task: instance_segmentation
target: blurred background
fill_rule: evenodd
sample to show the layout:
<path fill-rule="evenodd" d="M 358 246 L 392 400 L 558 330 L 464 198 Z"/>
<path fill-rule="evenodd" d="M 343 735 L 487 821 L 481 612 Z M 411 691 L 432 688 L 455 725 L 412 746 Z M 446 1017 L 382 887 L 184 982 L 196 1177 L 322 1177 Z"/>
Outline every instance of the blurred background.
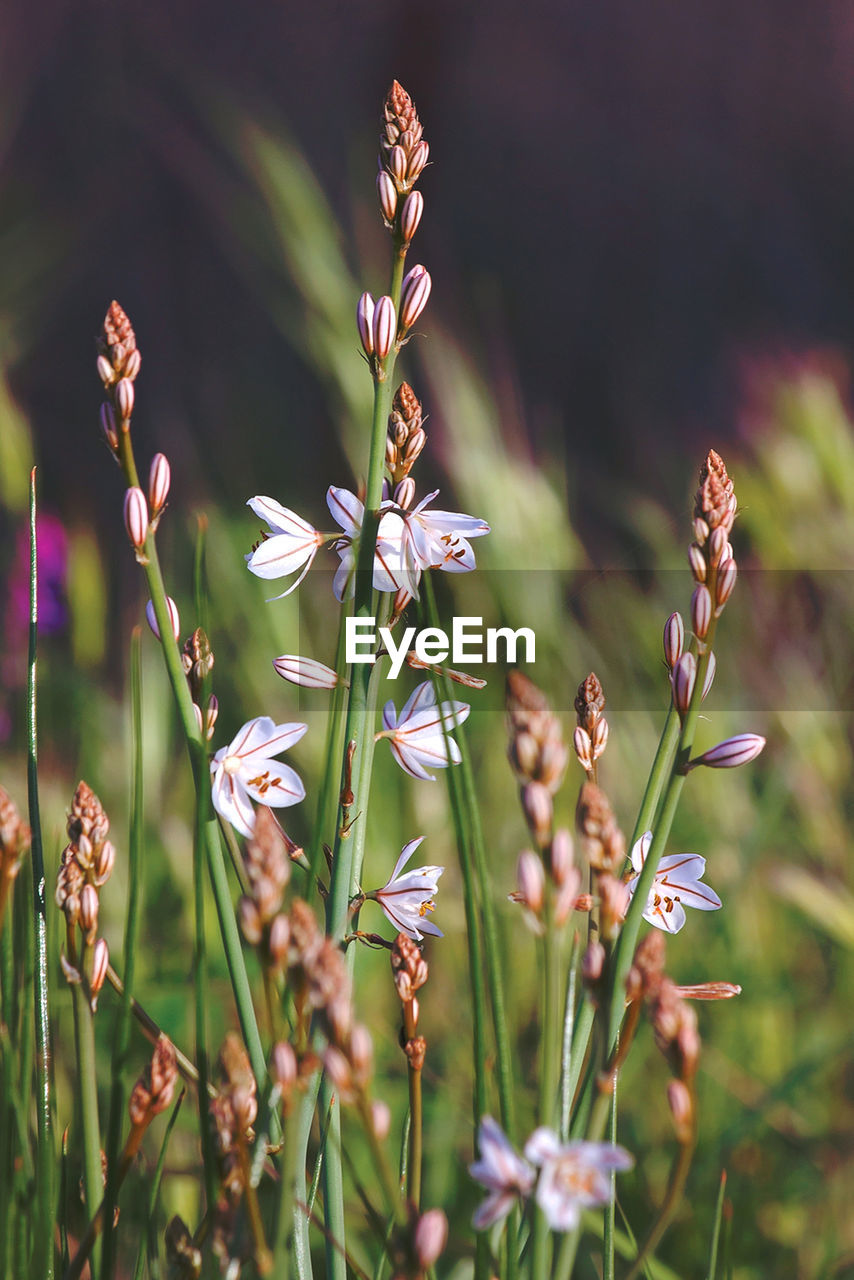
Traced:
<path fill-rule="evenodd" d="M 735 531 L 741 582 L 725 617 L 704 745 L 747 728 L 769 736 L 764 757 L 735 776 L 693 776 L 673 839 L 709 858 L 708 877 L 728 909 L 695 923 L 670 945 L 670 966 L 682 981 L 741 981 L 741 1000 L 699 1011 L 706 1051 L 701 1147 L 681 1215 L 660 1252 L 677 1276 L 702 1275 L 720 1168 L 728 1168 L 735 1278 L 854 1275 L 854 1119 L 850 1015 L 854 906 L 851 880 L 854 453 L 848 382 L 854 346 L 854 14 L 838 0 L 687 4 L 534 0 L 473 5 L 227 4 L 220 0 L 130 5 L 44 0 L 38 10 L 10 1 L 0 16 L 0 705 L 0 777 L 23 804 L 27 477 L 38 463 L 42 556 L 41 758 L 48 866 L 58 856 L 73 785 L 84 775 L 112 812 L 119 846 L 127 812 L 126 683 L 128 636 L 145 602 L 121 523 L 121 480 L 99 437 L 94 339 L 113 296 L 128 310 L 143 357 L 133 429 L 141 469 L 157 449 L 172 460 L 172 502 L 158 537 L 169 589 L 192 629 L 192 562 L 199 512 L 207 517 L 208 590 L 224 743 L 242 720 L 262 712 L 318 722 L 294 756 L 310 788 L 320 769 L 323 709 L 278 682 L 269 659 L 296 650 L 331 662 L 333 618 L 324 574 L 275 606 L 241 561 L 259 532 L 245 499 L 266 492 L 323 528 L 327 485 L 358 486 L 366 466 L 370 392 L 352 317 L 359 292 L 385 290 L 387 251 L 374 191 L 380 104 L 393 76 L 413 93 L 432 152 L 421 186 L 427 209 L 410 258 L 431 269 L 434 295 L 400 367 L 430 414 L 418 488 L 442 488 L 441 505 L 482 515 L 494 529 L 477 547 L 481 573 L 447 587 L 443 608 L 537 629 L 536 679 L 567 714 L 578 682 L 594 667 L 609 694 L 612 738 L 602 779 L 629 830 L 667 701 L 659 642 L 665 616 L 690 600 L 685 556 L 696 473 L 709 446 L 725 455 L 743 509 Z M 151 816 L 147 1002 L 176 1037 L 191 1038 L 182 985 L 190 958 L 188 789 L 153 643 L 146 653 L 146 754 Z M 517 956 L 511 997 L 518 1024 L 531 1033 L 533 945 L 504 901 L 524 837 L 502 751 L 501 673 L 495 671 L 470 720 L 507 946 Z M 449 943 L 434 959 L 438 980 L 465 990 L 463 920 L 441 786 L 411 786 L 381 757 L 372 827 L 377 885 L 414 830 L 433 837 L 429 861 L 449 863 L 437 916 Z M 467 1178 L 469 1088 L 460 1013 L 423 1004 L 432 1025 L 432 1202 L 460 1202 L 449 1254 L 466 1266 L 466 1219 L 477 1197 Z M 639 1234 L 664 1185 L 669 1156 L 664 1070 L 650 1077 L 639 1049 L 626 1071 L 626 1145 L 656 1150 L 623 1185 L 626 1212 Z M 364 964 L 376 987 L 376 1034 L 403 1099 L 386 968 Z M 191 1197 L 194 1147 L 191 1137 L 163 1187 L 168 1209 Z M 57 988 L 57 1036 L 71 1028 L 67 994 Z M 578 779 L 571 775 L 563 799 L 569 822 Z M 294 836 L 307 835 L 310 811 L 294 815 Z M 116 873 L 116 953 L 124 910 Z"/>

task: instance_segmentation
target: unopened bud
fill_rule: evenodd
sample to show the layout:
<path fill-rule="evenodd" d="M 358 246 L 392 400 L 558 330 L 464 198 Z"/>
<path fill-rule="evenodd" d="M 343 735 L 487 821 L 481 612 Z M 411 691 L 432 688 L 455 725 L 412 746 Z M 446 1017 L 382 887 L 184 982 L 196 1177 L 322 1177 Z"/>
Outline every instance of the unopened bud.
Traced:
<path fill-rule="evenodd" d="M 399 187 L 405 182 L 407 165 L 406 154 L 402 146 L 396 145 L 391 148 L 387 161 L 388 168 L 391 175 Z"/>
<path fill-rule="evenodd" d="M 682 1144 L 691 1142 L 693 1131 L 693 1108 L 690 1091 L 682 1080 L 672 1079 L 668 1085 L 667 1092 L 668 1104 L 673 1117 L 678 1141 Z"/>
<path fill-rule="evenodd" d="M 417 191 L 413 191 L 406 197 L 401 211 L 400 222 L 400 230 L 403 241 L 408 244 L 413 238 L 420 222 L 423 212 L 424 202 L 422 194 Z"/>
<path fill-rule="evenodd" d="M 437 1208 L 428 1211 L 421 1216 L 416 1226 L 414 1239 L 416 1255 L 420 1266 L 425 1270 L 433 1266 L 444 1250 L 448 1235 L 448 1221 L 443 1211 Z"/>
<path fill-rule="evenodd" d="M 665 625 L 663 638 L 664 646 L 664 657 L 667 666 L 671 671 L 682 655 L 684 644 L 684 624 L 681 616 L 677 611 L 670 615 Z"/>
<path fill-rule="evenodd" d="M 705 640 L 711 622 L 712 610 L 712 604 L 710 592 L 705 585 L 701 584 L 694 589 L 691 601 L 691 610 L 692 630 L 699 641 Z"/>
<path fill-rule="evenodd" d="M 696 541 L 700 546 L 704 545 L 709 536 L 709 526 L 705 520 L 701 517 L 696 517 L 693 523 L 694 532 Z"/>
<path fill-rule="evenodd" d="M 683 654 L 679 661 L 673 669 L 671 678 L 674 704 L 681 718 L 684 718 L 690 704 L 696 677 L 696 658 L 692 653 L 688 652 Z"/>
<path fill-rule="evenodd" d="M 553 880 L 559 886 L 563 885 L 573 868 L 573 842 L 569 829 L 561 828 L 556 831 L 550 847 L 550 869 Z"/>
<path fill-rule="evenodd" d="M 411 506 L 415 496 L 415 482 L 410 476 L 406 476 L 395 488 L 394 493 L 394 500 L 397 505 L 405 510 Z"/>
<path fill-rule="evenodd" d="M 709 563 L 712 568 L 717 568 L 723 561 L 726 557 L 726 551 L 729 545 L 727 535 L 727 531 L 724 526 L 718 525 L 711 533 L 709 540 Z"/>
<path fill-rule="evenodd" d="M 628 906 L 629 898 L 628 887 L 624 882 L 609 874 L 601 874 L 597 879 L 597 887 L 600 903 L 600 936 L 605 941 L 613 941 L 618 935 Z"/>
<path fill-rule="evenodd" d="M 521 795 L 523 808 L 532 834 L 539 847 L 545 848 L 550 843 L 553 818 L 553 804 L 551 795 L 547 787 L 541 783 L 533 781 L 523 786 Z"/>
<path fill-rule="evenodd" d="M 260 943 L 262 935 L 262 921 L 257 905 L 251 897 L 243 895 L 240 900 L 238 906 L 238 918 L 241 930 L 245 940 L 251 946 L 256 946 Z"/>
<path fill-rule="evenodd" d="M 707 571 L 707 566 L 705 557 L 699 545 L 693 543 L 689 548 L 688 557 L 691 570 L 696 582 L 701 583 L 705 582 Z"/>
<path fill-rule="evenodd" d="M 109 879 L 115 863 L 115 849 L 111 841 L 107 840 L 102 845 L 95 860 L 94 866 L 95 878 L 99 887 Z"/>
<path fill-rule="evenodd" d="M 687 768 L 692 768 L 702 765 L 713 768 L 733 768 L 748 763 L 757 757 L 765 747 L 766 739 L 760 735 L 747 733 L 732 737 L 718 744 L 690 762 Z"/>
<path fill-rule="evenodd" d="M 722 564 L 718 572 L 715 589 L 716 615 L 721 611 L 732 593 L 736 582 L 737 574 L 737 565 L 735 559 L 731 557 Z"/>
<path fill-rule="evenodd" d="M 578 726 L 574 729 L 573 738 L 573 743 L 576 755 L 582 767 L 587 773 L 591 772 L 593 763 L 592 756 L 592 745 L 590 736 L 585 729 Z"/>
<path fill-rule="evenodd" d="M 601 978 L 604 967 L 605 957 L 605 949 L 601 942 L 593 938 L 589 943 L 583 955 L 581 968 L 583 981 L 587 984 L 595 983 Z"/>
<path fill-rule="evenodd" d="M 283 1094 L 287 1095 L 298 1079 L 298 1064 L 295 1050 L 289 1042 L 279 1041 L 274 1046 L 271 1057 L 271 1072 L 274 1080 L 279 1087 Z"/>
<path fill-rule="evenodd" d="M 173 636 L 177 643 L 180 635 L 180 620 L 177 606 L 172 598 L 167 596 L 166 600 Z M 150 628 L 157 639 L 161 639 L 160 633 L 155 614 L 153 601 L 149 600 L 146 606 L 146 618 Z"/>
<path fill-rule="evenodd" d="M 710 651 L 708 655 L 708 661 L 702 694 L 702 699 L 704 700 L 712 686 L 716 671 L 716 659 L 714 653 Z"/>
<path fill-rule="evenodd" d="M 111 363 L 104 355 L 97 356 L 97 371 L 105 387 L 109 387 L 115 379 L 115 372 Z"/>
<path fill-rule="evenodd" d="M 375 306 L 371 293 L 365 292 L 361 296 L 357 305 L 356 319 L 361 343 L 366 356 L 370 356 L 374 353 L 373 330 L 373 321 Z"/>
<path fill-rule="evenodd" d="M 363 1088 L 369 1082 L 373 1068 L 373 1043 L 369 1032 L 363 1024 L 355 1023 L 352 1029 L 350 1040 L 349 1055 L 355 1081 L 358 1086 Z"/>
<path fill-rule="evenodd" d="M 515 899 L 536 915 L 540 914 L 544 903 L 545 877 L 542 859 L 531 850 L 520 853 L 517 863 L 517 890 Z"/>
<path fill-rule="evenodd" d="M 412 268 L 407 274 L 402 285 L 401 296 L 400 333 L 405 333 L 416 321 L 426 306 L 432 286 L 432 281 L 429 273 L 424 266 L 419 265 Z"/>
<path fill-rule="evenodd" d="M 92 884 L 87 883 L 83 886 L 80 896 L 80 923 L 88 942 L 93 941 L 97 930 L 99 911 L 99 899 L 97 891 Z"/>
<path fill-rule="evenodd" d="M 391 1126 L 391 1111 L 387 1104 L 380 1100 L 374 1100 L 371 1105 L 370 1111 L 371 1123 L 375 1137 L 380 1141 L 384 1141 L 388 1136 Z"/>
<path fill-rule="evenodd" d="M 427 142 L 422 140 L 417 145 L 410 154 L 409 161 L 406 170 L 406 175 L 407 181 L 411 184 L 416 180 L 423 170 L 427 162 L 429 154 L 429 146 Z"/>
<path fill-rule="evenodd" d="M 217 696 L 212 693 L 209 697 L 205 713 L 203 731 L 204 740 L 209 740 L 213 737 L 219 709 Z"/>
<path fill-rule="evenodd" d="M 131 542 L 138 552 L 142 550 L 147 536 L 149 520 L 146 499 L 141 489 L 137 487 L 131 487 L 126 492 L 124 502 L 124 518 L 127 532 Z"/>
<path fill-rule="evenodd" d="M 107 441 L 110 447 L 115 450 L 118 442 L 116 428 L 114 411 L 112 405 L 108 400 L 102 403 L 100 410 L 100 421 L 102 430 Z"/>
<path fill-rule="evenodd" d="M 124 377 L 132 381 L 135 380 L 141 366 L 141 356 L 138 349 L 134 348 L 127 356 L 124 361 L 123 370 Z"/>
<path fill-rule="evenodd" d="M 392 178 L 385 170 L 380 170 L 377 179 L 377 191 L 381 210 L 386 223 L 393 224 L 396 212 L 398 196 L 396 186 Z"/>
<path fill-rule="evenodd" d="M 270 927 L 269 940 L 269 952 L 272 963 L 278 969 L 283 969 L 287 961 L 290 941 L 290 926 L 288 918 L 285 914 L 281 912 L 274 917 Z"/>
<path fill-rule="evenodd" d="M 316 660 L 295 655 L 282 655 L 272 661 L 274 668 L 281 677 L 289 682 L 302 687 L 331 690 L 338 684 L 338 677 L 335 671 Z"/>
<path fill-rule="evenodd" d="M 123 422 L 127 422 L 131 417 L 133 412 L 135 395 L 133 382 L 125 376 L 116 385 L 114 393 L 115 404 L 119 415 Z"/>
<path fill-rule="evenodd" d="M 96 943 L 94 949 L 92 975 L 89 983 L 93 1012 L 97 1001 L 97 997 L 105 982 L 109 965 L 109 951 L 107 941 L 101 937 Z"/>
<path fill-rule="evenodd" d="M 171 480 L 171 469 L 167 457 L 162 453 L 157 453 L 152 460 L 149 475 L 149 487 L 148 492 L 150 509 L 153 516 L 159 513 L 165 504 L 169 492 Z"/>
<path fill-rule="evenodd" d="M 592 755 L 594 761 L 598 760 L 604 752 L 607 745 L 609 734 L 609 725 L 607 720 L 603 717 L 598 720 L 594 729 L 592 743 L 593 750 Z"/>
<path fill-rule="evenodd" d="M 396 318 L 393 300 L 389 296 L 385 295 L 378 299 L 374 309 L 372 326 L 373 348 L 377 359 L 381 361 L 387 357 L 394 342 L 396 331 Z"/>

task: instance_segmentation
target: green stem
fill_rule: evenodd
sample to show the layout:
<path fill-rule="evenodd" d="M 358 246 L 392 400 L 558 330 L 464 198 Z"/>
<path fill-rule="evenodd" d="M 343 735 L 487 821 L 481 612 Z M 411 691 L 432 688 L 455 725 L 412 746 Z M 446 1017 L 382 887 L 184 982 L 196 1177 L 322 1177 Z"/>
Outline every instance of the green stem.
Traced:
<path fill-rule="evenodd" d="M 559 1038 L 560 1016 L 557 966 L 560 954 L 559 941 L 551 915 L 551 907 L 547 900 L 545 911 L 545 932 L 542 939 L 542 1023 L 539 1074 L 539 1097 L 538 1114 L 539 1124 L 552 1127 L 557 1097 L 559 1062 Z M 537 1205 L 534 1216 L 532 1254 L 532 1277 L 548 1276 L 550 1264 L 550 1237 L 548 1223 L 542 1210 Z"/>
<path fill-rule="evenodd" d="M 97 1075 L 94 1030 L 94 1018 L 89 1000 L 88 985 L 84 977 L 84 982 L 72 985 L 76 1051 L 83 1140 L 83 1181 L 87 1218 L 92 1221 L 103 1198 L 103 1184 L 100 1130 L 98 1112 Z M 93 1275 L 100 1275 L 100 1240 L 93 1247 L 92 1265 Z"/>
<path fill-rule="evenodd" d="M 37 739 L 37 621 L 36 468 L 32 469 L 30 480 L 30 608 L 28 670 L 28 791 L 33 893 L 33 937 L 35 948 L 35 1010 L 37 1077 L 37 1127 L 38 1141 L 37 1184 L 38 1226 L 34 1233 L 33 1275 L 52 1280 L 54 1273 L 53 1246 L 53 1171 L 54 1161 L 50 1085 L 50 1056 L 48 1002 L 45 878 L 38 789 Z"/>
<path fill-rule="evenodd" d="M 612 1170 L 609 1177 L 611 1195 L 604 1209 L 603 1253 L 603 1280 L 614 1280 L 615 1254 L 615 1221 L 616 1199 L 616 1171 Z M 617 1137 L 617 1082 L 615 1078 L 611 1098 L 609 1132 L 609 1140 L 612 1145 L 616 1145 Z"/>
<path fill-rule="evenodd" d="M 128 849 L 128 895 L 124 941 L 124 990 L 116 1024 L 112 1063 L 112 1083 L 109 1114 L 107 1150 L 107 1185 L 105 1195 L 102 1280 L 111 1280 L 113 1263 L 113 1211 L 118 1191 L 117 1166 L 125 1093 L 123 1077 L 129 1050 L 136 951 L 140 924 L 139 901 L 139 872 L 143 833 L 143 772 L 141 690 L 141 632 L 137 626 L 132 632 L 130 662 L 131 680 L 131 729 L 132 751 L 131 780 L 131 808 Z"/>
<path fill-rule="evenodd" d="M 410 1123 L 408 1196 L 416 1210 L 420 1212 L 423 1147 L 422 1070 L 413 1067 L 410 1062 L 408 1070 Z"/>

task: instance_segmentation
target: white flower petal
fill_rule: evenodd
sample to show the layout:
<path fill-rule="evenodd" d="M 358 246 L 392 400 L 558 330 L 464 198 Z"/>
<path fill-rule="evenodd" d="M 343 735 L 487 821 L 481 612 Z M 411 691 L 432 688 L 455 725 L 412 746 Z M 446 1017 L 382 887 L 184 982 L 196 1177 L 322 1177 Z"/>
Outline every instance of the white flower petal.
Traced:
<path fill-rule="evenodd" d="M 284 507 L 273 499 L 265 496 L 258 496 L 248 500 L 247 504 L 258 517 L 264 520 L 275 534 L 283 534 L 293 537 L 313 538 L 317 535 L 312 525 L 292 511 Z"/>
<path fill-rule="evenodd" d="M 327 492 L 327 502 L 330 513 L 335 521 L 349 537 L 358 537 L 364 517 L 364 504 L 350 491 L 342 488 L 330 487 Z"/>
<path fill-rule="evenodd" d="M 260 759 L 255 764 L 256 772 L 253 777 L 247 777 L 242 774 L 241 779 L 249 796 L 257 802 L 272 807 L 287 807 L 301 801 L 305 795 L 304 785 L 293 768 L 276 760 Z"/>

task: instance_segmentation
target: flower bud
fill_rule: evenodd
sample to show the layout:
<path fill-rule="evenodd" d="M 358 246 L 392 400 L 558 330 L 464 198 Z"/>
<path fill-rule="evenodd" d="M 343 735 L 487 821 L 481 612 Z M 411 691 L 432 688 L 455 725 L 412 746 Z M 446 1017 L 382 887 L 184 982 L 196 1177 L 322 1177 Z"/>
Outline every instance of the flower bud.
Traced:
<path fill-rule="evenodd" d="M 581 968 L 583 981 L 588 984 L 597 982 L 602 975 L 605 959 L 605 949 L 601 942 L 594 939 L 589 942 L 582 958 Z"/>
<path fill-rule="evenodd" d="M 690 569 L 697 583 L 704 583 L 707 572 L 706 560 L 700 547 L 694 542 L 689 548 L 688 556 Z"/>
<path fill-rule="evenodd" d="M 374 350 L 373 335 L 373 321 L 375 306 L 371 293 L 365 292 L 361 296 L 357 305 L 356 319 L 361 343 L 366 356 L 371 356 Z"/>
<path fill-rule="evenodd" d="M 93 965 L 90 983 L 91 1003 L 94 1011 L 97 1000 L 97 996 L 106 980 L 109 963 L 109 951 L 107 941 L 103 938 L 99 938 L 95 945 L 93 955 Z"/>
<path fill-rule="evenodd" d="M 448 1221 L 443 1211 L 437 1208 L 428 1211 L 421 1216 L 416 1226 L 414 1239 L 415 1251 L 420 1267 L 425 1270 L 433 1266 L 444 1250 L 448 1235 Z"/>
<path fill-rule="evenodd" d="M 669 617 L 664 629 L 664 652 L 665 662 L 670 671 L 675 666 L 682 654 L 684 645 L 684 625 L 681 616 L 678 612 L 674 612 Z"/>
<path fill-rule="evenodd" d="M 112 405 L 108 400 L 102 403 L 100 410 L 100 421 L 102 430 L 107 441 L 111 449 L 115 450 L 118 443 L 115 420 L 115 415 Z"/>
<path fill-rule="evenodd" d="M 274 1046 L 271 1057 L 271 1073 L 275 1082 L 279 1087 L 283 1094 L 287 1094 L 296 1082 L 298 1077 L 298 1064 L 295 1050 L 289 1042 L 279 1041 Z"/>
<path fill-rule="evenodd" d="M 416 321 L 426 306 L 432 286 L 432 282 L 429 272 L 422 265 L 417 265 L 409 271 L 403 281 L 401 293 L 401 303 L 400 326 L 401 333 L 405 333 Z"/>
<path fill-rule="evenodd" d="M 404 509 L 410 507 L 415 495 L 415 482 L 410 476 L 406 476 L 395 488 L 394 493 L 394 500 L 397 505 Z"/>
<path fill-rule="evenodd" d="M 423 212 L 424 202 L 422 194 L 417 191 L 413 191 L 406 197 L 401 211 L 400 222 L 400 230 L 403 241 L 408 244 L 413 238 L 420 222 Z"/>
<path fill-rule="evenodd" d="M 589 773 L 592 769 L 592 745 L 590 737 L 586 730 L 578 726 L 574 729 L 573 738 L 573 743 L 576 755 L 583 769 Z"/>
<path fill-rule="evenodd" d="M 611 874 L 606 873 L 598 876 L 597 886 L 600 902 L 600 937 L 605 941 L 612 941 L 617 937 L 627 910 L 629 899 L 628 886 Z"/>
<path fill-rule="evenodd" d="M 290 941 L 290 926 L 288 918 L 284 913 L 280 912 L 274 918 L 271 924 L 269 936 L 269 952 L 272 963 L 278 969 L 284 969 L 287 961 Z"/>
<path fill-rule="evenodd" d="M 702 699 L 704 700 L 712 686 L 716 671 L 716 659 L 714 653 L 710 651 L 708 655 L 708 661 L 702 694 Z"/>
<path fill-rule="evenodd" d="M 691 601 L 691 612 L 692 628 L 697 639 L 701 641 L 705 639 L 711 622 L 712 604 L 710 592 L 705 585 L 701 584 L 694 589 Z"/>
<path fill-rule="evenodd" d="M 373 349 L 378 360 L 383 361 L 388 355 L 395 339 L 396 327 L 396 320 L 394 304 L 389 296 L 384 295 L 378 299 L 374 310 L 372 328 Z"/>
<path fill-rule="evenodd" d="M 115 404 L 122 422 L 128 422 L 133 412 L 135 396 L 133 382 L 128 378 L 122 378 L 116 385 L 114 393 Z"/>
<path fill-rule="evenodd" d="M 693 1129 L 693 1109 L 690 1092 L 682 1080 L 672 1079 L 668 1085 L 667 1092 L 668 1104 L 673 1117 L 678 1141 L 683 1144 L 691 1141 Z"/>
<path fill-rule="evenodd" d="M 371 1103 L 370 1115 L 373 1131 L 376 1138 L 380 1141 L 384 1141 L 388 1136 L 391 1126 L 391 1114 L 390 1109 L 386 1103 L 380 1100 L 376 1100 Z"/>
<path fill-rule="evenodd" d="M 210 694 L 205 712 L 203 734 L 205 740 L 210 740 L 213 736 L 218 715 L 218 700 L 215 694 Z"/>
<path fill-rule="evenodd" d="M 553 804 L 550 792 L 544 784 L 532 780 L 522 788 L 521 798 L 524 811 L 532 834 L 536 842 L 542 849 L 550 843 L 553 818 Z"/>
<path fill-rule="evenodd" d="M 105 387 L 109 387 L 115 379 L 115 372 L 111 363 L 104 355 L 97 356 L 97 368 L 98 374 Z"/>
<path fill-rule="evenodd" d="M 406 161 L 406 154 L 402 146 L 396 144 L 392 147 L 387 160 L 387 166 L 389 171 L 397 186 L 401 187 L 405 180 L 407 164 Z"/>
<path fill-rule="evenodd" d="M 368 1030 L 363 1024 L 354 1023 L 351 1033 L 349 1051 L 350 1062 L 352 1067 L 354 1080 L 358 1087 L 364 1088 L 370 1080 L 373 1068 L 373 1046 L 372 1039 Z"/>
<path fill-rule="evenodd" d="M 138 349 L 134 348 L 127 356 L 125 360 L 123 369 L 124 377 L 133 381 L 138 374 L 141 364 L 141 356 Z"/>
<path fill-rule="evenodd" d="M 99 910 L 99 899 L 97 891 L 92 884 L 87 883 L 83 886 L 80 896 L 80 924 L 89 941 L 93 939 L 97 929 Z"/>
<path fill-rule="evenodd" d="M 381 170 L 377 177 L 377 190 L 381 211 L 387 224 L 393 224 L 396 212 L 398 196 L 395 184 L 391 177 L 385 170 Z"/>
<path fill-rule="evenodd" d="M 115 862 L 115 849 L 111 841 L 107 840 L 102 845 L 95 860 L 94 869 L 97 886 L 101 886 L 110 878 Z"/>
<path fill-rule="evenodd" d="M 737 574 L 737 565 L 735 559 L 731 557 L 722 564 L 718 573 L 715 588 L 716 614 L 721 611 L 729 598 L 735 586 Z"/>
<path fill-rule="evenodd" d="M 414 183 L 423 170 L 427 162 L 429 154 L 429 147 L 428 142 L 421 140 L 413 150 L 410 155 L 406 170 L 406 177 L 409 184 Z"/>
<path fill-rule="evenodd" d="M 169 461 L 163 453 L 157 453 L 152 460 L 150 468 L 148 496 L 152 516 L 158 514 L 164 506 L 169 492 L 171 480 L 171 471 Z"/>
<path fill-rule="evenodd" d="M 124 518 L 127 532 L 131 542 L 138 552 L 142 550 L 147 536 L 149 519 L 146 499 L 141 489 L 137 487 L 131 487 L 126 492 L 124 502 Z"/>
<path fill-rule="evenodd" d="M 598 760 L 604 752 L 607 745 L 609 734 L 609 725 L 607 720 L 602 716 L 597 722 L 594 729 L 592 743 L 593 749 L 592 756 L 594 761 Z"/>
<path fill-rule="evenodd" d="M 710 532 L 708 523 L 701 516 L 694 519 L 693 525 L 696 542 L 702 547 L 708 538 Z"/>
<path fill-rule="evenodd" d="M 517 888 L 516 899 L 536 916 L 542 911 L 544 901 L 545 879 L 542 858 L 528 849 L 520 854 L 517 863 Z"/>
<path fill-rule="evenodd" d="M 558 886 L 563 885 L 573 868 L 573 843 L 571 835 L 567 828 L 560 828 L 555 832 L 550 849 L 550 869 L 553 880 Z"/>
<path fill-rule="evenodd" d="M 180 634 L 180 622 L 178 609 L 173 599 L 167 596 L 166 601 L 172 627 L 173 638 L 178 641 Z M 154 609 L 153 601 L 149 600 L 146 606 L 146 618 L 150 628 L 157 639 L 161 639 Z"/>
<path fill-rule="evenodd" d="M 683 654 L 673 669 L 671 678 L 674 704 L 682 719 L 686 714 L 692 697 L 696 676 L 696 658 L 692 653 L 688 652 Z"/>
<path fill-rule="evenodd" d="M 259 911 L 255 902 L 251 897 L 244 895 L 240 900 L 238 906 L 238 919 L 243 937 L 250 946 L 256 946 L 260 943 L 262 935 L 262 923 Z"/>
<path fill-rule="evenodd" d="M 723 561 L 726 557 L 726 550 L 729 545 L 726 530 L 723 526 L 719 525 L 711 533 L 709 541 L 709 563 L 712 568 L 717 568 Z"/>
<path fill-rule="evenodd" d="M 733 768 L 748 763 L 757 757 L 764 748 L 766 740 L 763 736 L 751 733 L 745 733 L 730 738 L 718 744 L 689 763 L 689 767 L 704 766 L 714 768 Z"/>
<path fill-rule="evenodd" d="M 274 669 L 284 679 L 300 687 L 331 690 L 338 684 L 338 677 L 336 672 L 319 661 L 297 655 L 283 655 L 273 660 Z"/>

